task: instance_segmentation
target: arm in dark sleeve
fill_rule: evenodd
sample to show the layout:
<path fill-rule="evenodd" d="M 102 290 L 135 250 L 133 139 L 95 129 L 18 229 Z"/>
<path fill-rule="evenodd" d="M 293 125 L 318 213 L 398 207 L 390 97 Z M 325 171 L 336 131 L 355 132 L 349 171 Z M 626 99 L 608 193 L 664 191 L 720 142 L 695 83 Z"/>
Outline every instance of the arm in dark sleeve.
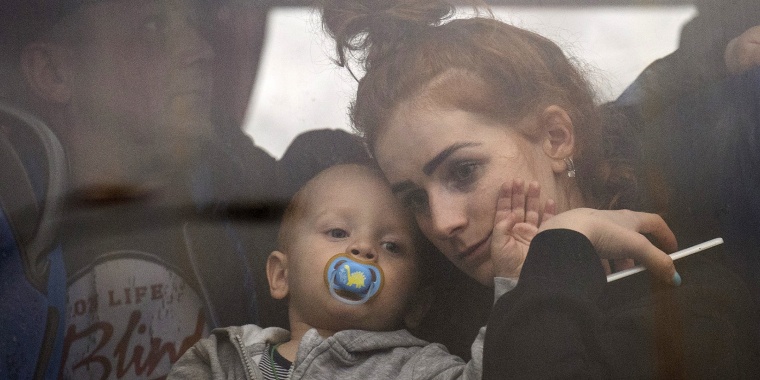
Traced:
<path fill-rule="evenodd" d="M 492 310 L 485 336 L 483 360 L 483 379 L 527 378 L 758 378 L 760 371 L 760 346 L 758 342 L 757 305 L 753 303 L 744 284 L 719 262 L 702 255 L 679 260 L 677 266 L 683 278 L 682 286 L 674 287 L 655 282 L 648 276 L 632 276 L 608 285 L 598 257 L 591 243 L 582 234 L 568 230 L 547 230 L 533 238 L 517 287 L 500 298 Z"/>
<path fill-rule="evenodd" d="M 697 2 L 698 14 L 681 29 L 679 45 L 676 51 L 651 63 L 625 90 L 612 105 L 623 109 L 635 118 L 634 123 L 647 128 L 647 123 L 660 116 L 660 113 L 690 93 L 710 86 L 726 78 L 728 74 L 724 60 L 724 53 L 729 41 L 760 22 L 760 2 L 753 0 L 735 0 L 720 2 L 709 0 Z"/>
<path fill-rule="evenodd" d="M 601 360 L 595 337 L 595 329 L 600 325 L 601 315 L 595 301 L 602 295 L 606 279 L 600 260 L 589 240 L 576 231 L 557 229 L 542 232 L 533 239 L 516 288 L 499 299 L 495 305 L 488 323 L 484 346 L 484 379 L 525 378 L 594 378 L 605 377 L 606 370 Z"/>

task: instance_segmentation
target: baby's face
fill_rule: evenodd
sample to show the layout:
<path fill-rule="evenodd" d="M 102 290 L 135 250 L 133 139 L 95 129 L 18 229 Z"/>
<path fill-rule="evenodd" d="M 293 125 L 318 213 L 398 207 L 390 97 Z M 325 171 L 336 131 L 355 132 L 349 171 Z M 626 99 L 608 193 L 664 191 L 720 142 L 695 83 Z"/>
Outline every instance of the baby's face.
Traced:
<path fill-rule="evenodd" d="M 307 185 L 301 216 L 294 226 L 287 254 L 289 258 L 289 288 L 291 317 L 299 318 L 310 326 L 334 331 L 347 329 L 386 330 L 399 327 L 406 310 L 410 295 L 416 289 L 418 272 L 416 254 L 411 229 L 412 222 L 383 179 L 369 169 L 356 165 L 339 165 L 322 173 Z M 382 269 L 384 283 L 376 296 L 359 305 L 349 305 L 331 296 L 325 277 L 325 268 L 332 257 L 339 253 L 345 253 L 358 261 L 374 265 Z"/>

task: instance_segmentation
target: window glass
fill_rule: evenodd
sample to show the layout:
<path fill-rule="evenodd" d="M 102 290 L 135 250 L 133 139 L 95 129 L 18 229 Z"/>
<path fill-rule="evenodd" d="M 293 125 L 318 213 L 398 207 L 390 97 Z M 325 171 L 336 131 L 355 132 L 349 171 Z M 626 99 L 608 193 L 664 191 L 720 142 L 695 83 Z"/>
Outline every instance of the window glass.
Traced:
<path fill-rule="evenodd" d="M 322 30 L 318 12 L 311 8 L 295 7 L 274 8 L 270 13 L 266 44 L 259 73 L 246 119 L 245 130 L 261 146 L 274 156 L 280 157 L 294 137 L 305 130 L 325 128 L 351 129 L 347 114 L 347 106 L 355 94 L 356 83 L 347 71 L 334 65 L 331 59 L 335 56 L 332 41 Z M 545 7 L 533 6 L 496 6 L 492 8 L 497 18 L 549 37 L 577 59 L 589 72 L 602 101 L 613 100 L 649 64 L 675 50 L 682 26 L 697 13 L 695 7 L 689 4 L 664 6 Z"/>

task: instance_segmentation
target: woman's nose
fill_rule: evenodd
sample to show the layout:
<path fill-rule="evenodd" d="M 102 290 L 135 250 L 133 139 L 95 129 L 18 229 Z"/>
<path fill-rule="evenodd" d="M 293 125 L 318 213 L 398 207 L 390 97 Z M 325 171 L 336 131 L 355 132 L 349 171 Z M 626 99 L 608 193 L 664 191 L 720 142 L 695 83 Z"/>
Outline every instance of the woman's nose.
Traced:
<path fill-rule="evenodd" d="M 352 242 L 347 251 L 353 256 L 369 261 L 377 261 L 377 255 L 372 248 L 371 244 L 364 241 L 356 241 Z"/>
<path fill-rule="evenodd" d="M 448 239 L 455 235 L 466 227 L 468 220 L 462 204 L 454 197 L 449 197 L 440 195 L 431 195 L 428 200 L 429 204 L 430 221 L 429 222 L 435 235 L 443 239 Z"/>

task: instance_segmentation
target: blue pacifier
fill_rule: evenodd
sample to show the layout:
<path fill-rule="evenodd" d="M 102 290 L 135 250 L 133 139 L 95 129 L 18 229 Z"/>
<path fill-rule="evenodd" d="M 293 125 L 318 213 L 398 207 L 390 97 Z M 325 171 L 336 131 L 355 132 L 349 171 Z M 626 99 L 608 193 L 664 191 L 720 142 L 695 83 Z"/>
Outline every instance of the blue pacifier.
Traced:
<path fill-rule="evenodd" d="M 353 257 L 345 253 L 339 253 L 331 258 L 328 262 L 325 268 L 325 277 L 328 288 L 332 296 L 338 300 L 347 304 L 356 305 L 365 303 L 379 292 L 383 285 L 383 273 L 381 268 L 372 264 L 355 260 Z"/>

